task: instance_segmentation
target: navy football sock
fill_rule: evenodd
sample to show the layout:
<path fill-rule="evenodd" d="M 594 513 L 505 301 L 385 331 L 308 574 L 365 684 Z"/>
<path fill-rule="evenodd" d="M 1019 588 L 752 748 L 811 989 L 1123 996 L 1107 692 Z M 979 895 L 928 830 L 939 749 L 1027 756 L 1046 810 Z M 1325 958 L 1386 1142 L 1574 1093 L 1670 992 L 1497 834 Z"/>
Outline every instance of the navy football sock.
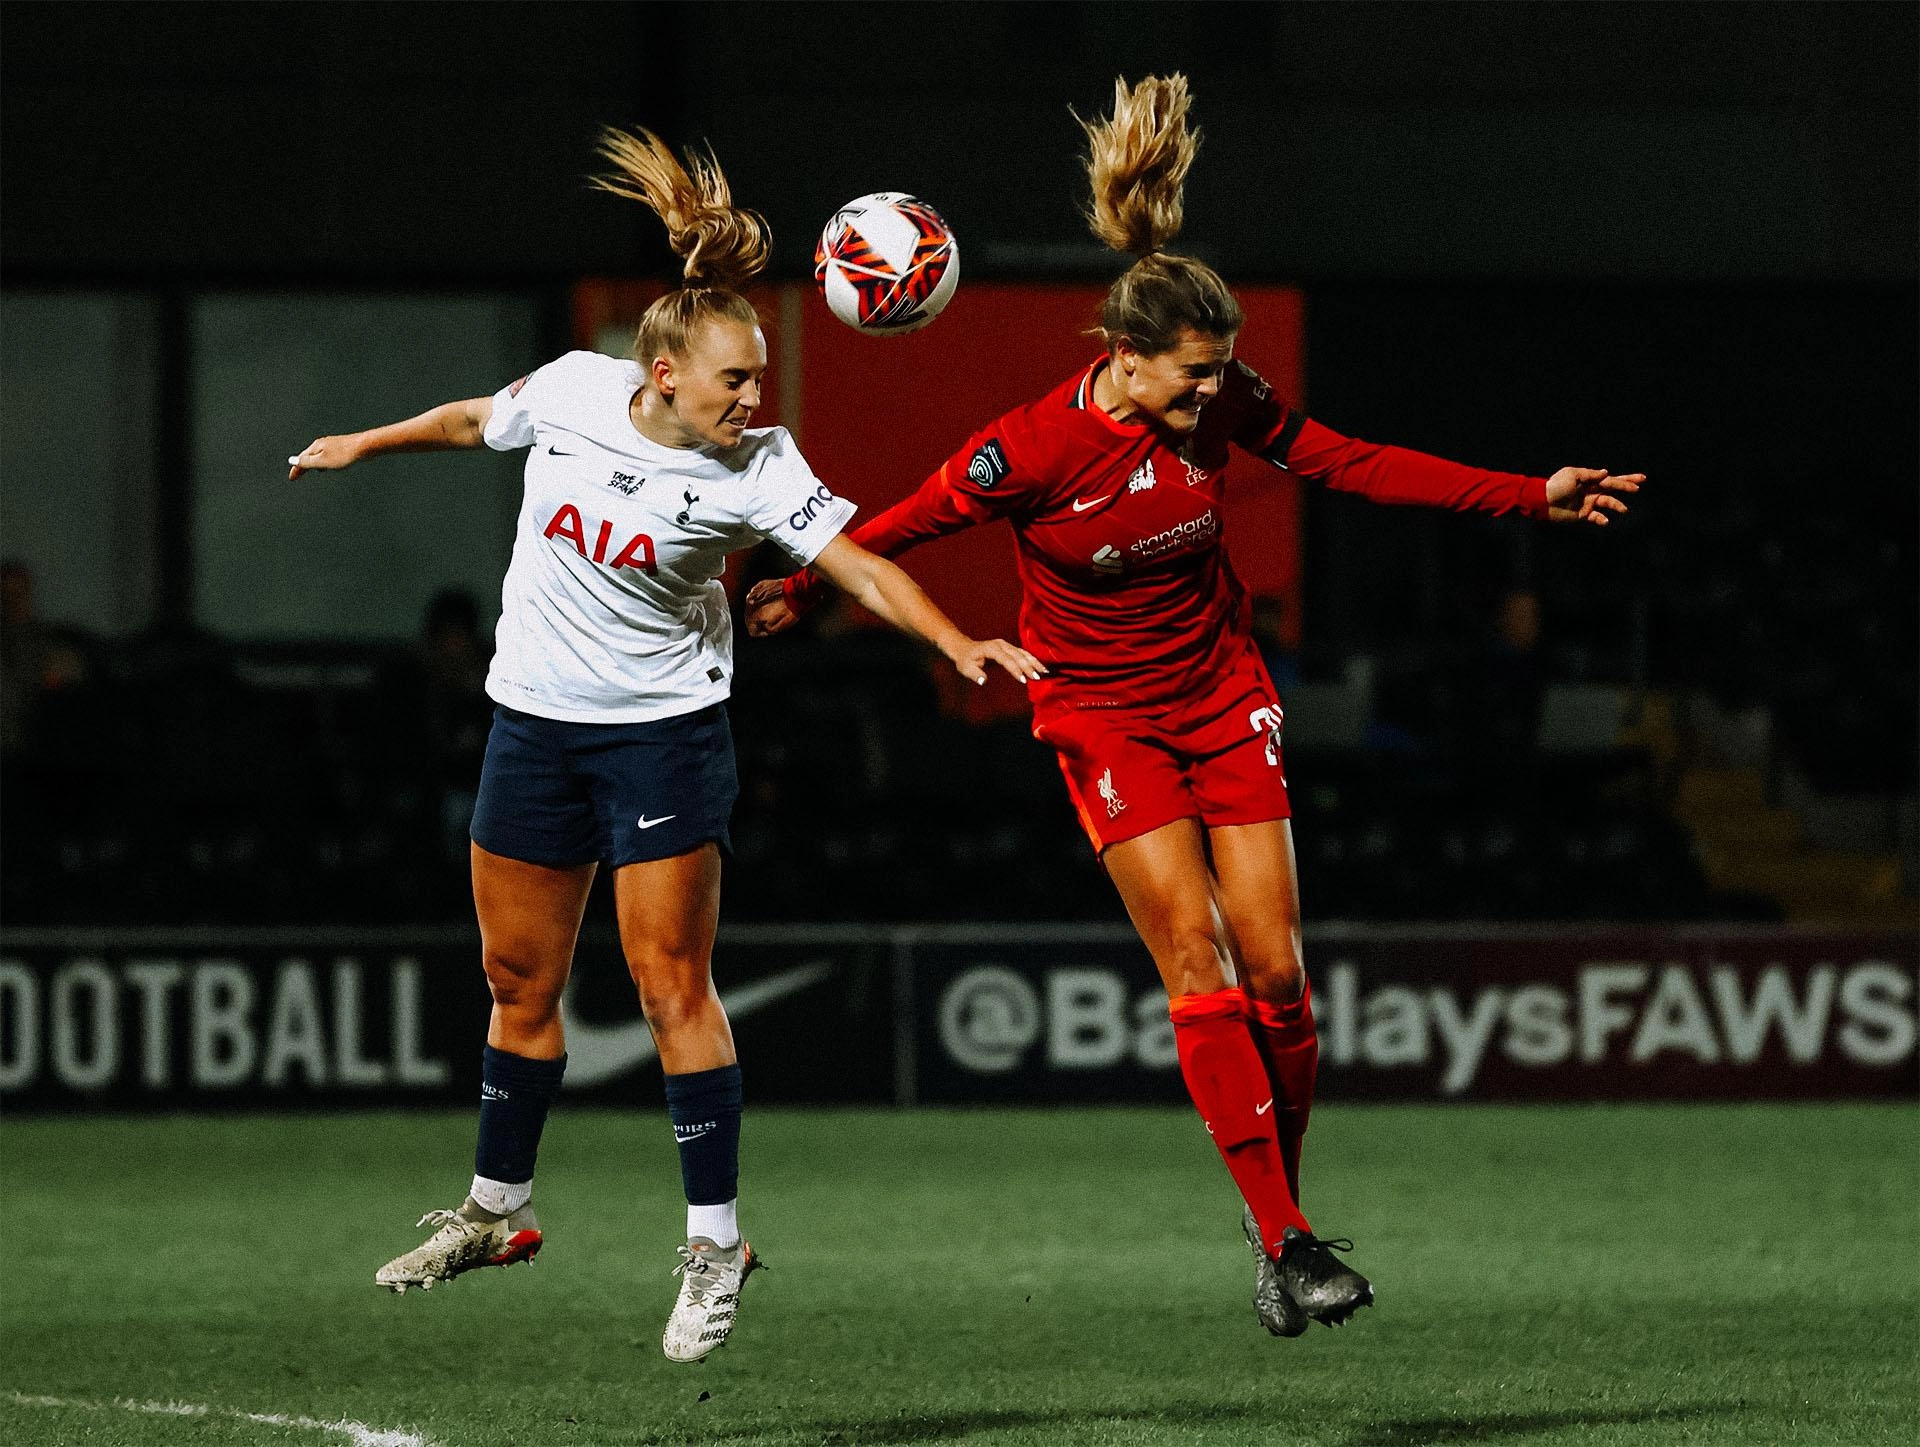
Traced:
<path fill-rule="evenodd" d="M 541 1134 L 550 1108 L 561 1087 L 567 1057 L 547 1060 L 529 1058 L 487 1046 L 483 1052 L 483 1080 L 475 1175 L 503 1183 L 523 1183 L 532 1180 Z"/>
<path fill-rule="evenodd" d="M 679 1151 L 686 1199 L 690 1205 L 720 1205 L 734 1200 L 737 1194 L 739 1140 L 743 1098 L 740 1067 L 736 1064 L 705 1071 L 664 1076 L 670 1118 Z"/>

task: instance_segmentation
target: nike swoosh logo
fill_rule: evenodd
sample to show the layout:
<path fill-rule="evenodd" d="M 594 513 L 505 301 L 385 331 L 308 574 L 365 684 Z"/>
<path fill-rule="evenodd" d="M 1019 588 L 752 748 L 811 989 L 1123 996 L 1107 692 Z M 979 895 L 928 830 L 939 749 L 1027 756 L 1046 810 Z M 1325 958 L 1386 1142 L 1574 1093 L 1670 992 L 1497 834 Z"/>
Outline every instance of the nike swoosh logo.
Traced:
<path fill-rule="evenodd" d="M 1262 1116 L 1273 1107 L 1273 1101 L 1271 1098 L 1264 1104 L 1256 1107 L 1256 1116 Z"/>
<path fill-rule="evenodd" d="M 586 1087 L 612 1080 L 655 1058 L 657 1050 L 644 1018 L 618 1025 L 597 1025 L 582 1021 L 572 1007 L 573 990 L 570 986 L 562 998 L 561 1015 L 568 1056 L 566 1085 Z M 720 1001 L 730 1017 L 741 1017 L 814 985 L 834 974 L 835 967 L 831 962 L 819 961 L 798 966 L 723 992 Z"/>
<path fill-rule="evenodd" d="M 550 444 L 547 450 L 550 455 L 564 457 L 570 457 L 578 454 L 568 452 L 561 452 Z"/>
<path fill-rule="evenodd" d="M 642 814 L 637 820 L 637 827 L 643 830 L 651 828 L 668 821 L 677 818 L 677 815 L 671 816 L 665 816 L 650 820 Z"/>
<path fill-rule="evenodd" d="M 1073 511 L 1077 513 L 1083 512 L 1095 507 L 1108 500 L 1113 495 L 1109 494 L 1095 499 L 1084 501 L 1076 499 L 1072 504 Z"/>

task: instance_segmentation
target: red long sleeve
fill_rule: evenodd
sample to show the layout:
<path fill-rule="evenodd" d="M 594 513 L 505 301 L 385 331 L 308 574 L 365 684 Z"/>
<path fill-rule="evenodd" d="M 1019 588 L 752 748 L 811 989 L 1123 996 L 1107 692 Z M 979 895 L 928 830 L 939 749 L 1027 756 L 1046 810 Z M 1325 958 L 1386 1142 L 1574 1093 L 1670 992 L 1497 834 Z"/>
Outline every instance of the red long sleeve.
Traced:
<path fill-rule="evenodd" d="M 1304 417 L 1281 462 L 1289 471 L 1324 482 L 1328 487 L 1360 494 L 1382 504 L 1438 506 L 1460 511 L 1477 510 L 1496 515 L 1517 511 L 1538 519 L 1547 516 L 1546 484 L 1543 478 L 1477 469 L 1409 449 L 1350 439 Z"/>

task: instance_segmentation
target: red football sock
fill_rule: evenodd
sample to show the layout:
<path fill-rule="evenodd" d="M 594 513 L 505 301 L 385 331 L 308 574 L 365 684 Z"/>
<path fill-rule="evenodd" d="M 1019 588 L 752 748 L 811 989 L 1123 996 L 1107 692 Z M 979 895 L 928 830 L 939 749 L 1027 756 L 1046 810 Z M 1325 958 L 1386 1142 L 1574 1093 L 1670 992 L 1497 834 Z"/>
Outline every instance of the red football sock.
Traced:
<path fill-rule="evenodd" d="M 1318 1056 L 1318 1043 L 1309 986 L 1298 1001 L 1283 1005 L 1262 1001 L 1250 1001 L 1251 1031 L 1265 1065 L 1276 1103 L 1274 1114 L 1289 1187 L 1296 1202 L 1300 1200 L 1300 1162 L 1314 1094 Z"/>
<path fill-rule="evenodd" d="M 1310 1230 L 1289 1186 L 1280 1139 L 1275 1130 L 1276 1098 L 1248 1025 L 1246 996 L 1239 988 L 1175 997 L 1170 1007 L 1179 1062 L 1189 1093 L 1271 1251 L 1278 1249 L 1283 1231 L 1289 1226 Z"/>

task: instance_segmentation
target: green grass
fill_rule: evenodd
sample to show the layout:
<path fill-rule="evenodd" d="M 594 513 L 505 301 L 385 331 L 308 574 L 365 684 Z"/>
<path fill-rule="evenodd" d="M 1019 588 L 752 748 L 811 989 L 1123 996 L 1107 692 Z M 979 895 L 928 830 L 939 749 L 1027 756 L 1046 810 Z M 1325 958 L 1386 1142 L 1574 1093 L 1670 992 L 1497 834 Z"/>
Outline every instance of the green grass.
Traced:
<path fill-rule="evenodd" d="M 347 1435 L 218 1416 L 136 1415 L 114 1401 L 166 1402 L 410 1430 L 446 1447 L 565 1444 L 1294 1443 L 1395 1447 L 1424 1443 L 1911 1443 L 1920 1432 L 1916 1345 L 1920 1113 L 1896 1106 L 1611 1109 L 1328 1108 L 1315 1115 L 1307 1203 L 1322 1230 L 1353 1235 L 1380 1302 L 1346 1329 L 1275 1341 L 1255 1325 L 1232 1188 L 1190 1111 L 760 1112 L 748 1118 L 744 1223 L 772 1266 L 750 1283 L 734 1344 L 702 1366 L 670 1366 L 658 1352 L 681 1217 L 672 1142 L 660 1114 L 561 1113 L 549 1129 L 539 1196 L 550 1245 L 536 1267 L 477 1273 L 425 1296 L 377 1292 L 372 1268 L 417 1241 L 413 1217 L 462 1194 L 472 1127 L 466 1114 L 10 1121 L 0 1131 L 8 1268 L 1 1282 L 0 1439 L 8 1443 L 340 1443 Z"/>

